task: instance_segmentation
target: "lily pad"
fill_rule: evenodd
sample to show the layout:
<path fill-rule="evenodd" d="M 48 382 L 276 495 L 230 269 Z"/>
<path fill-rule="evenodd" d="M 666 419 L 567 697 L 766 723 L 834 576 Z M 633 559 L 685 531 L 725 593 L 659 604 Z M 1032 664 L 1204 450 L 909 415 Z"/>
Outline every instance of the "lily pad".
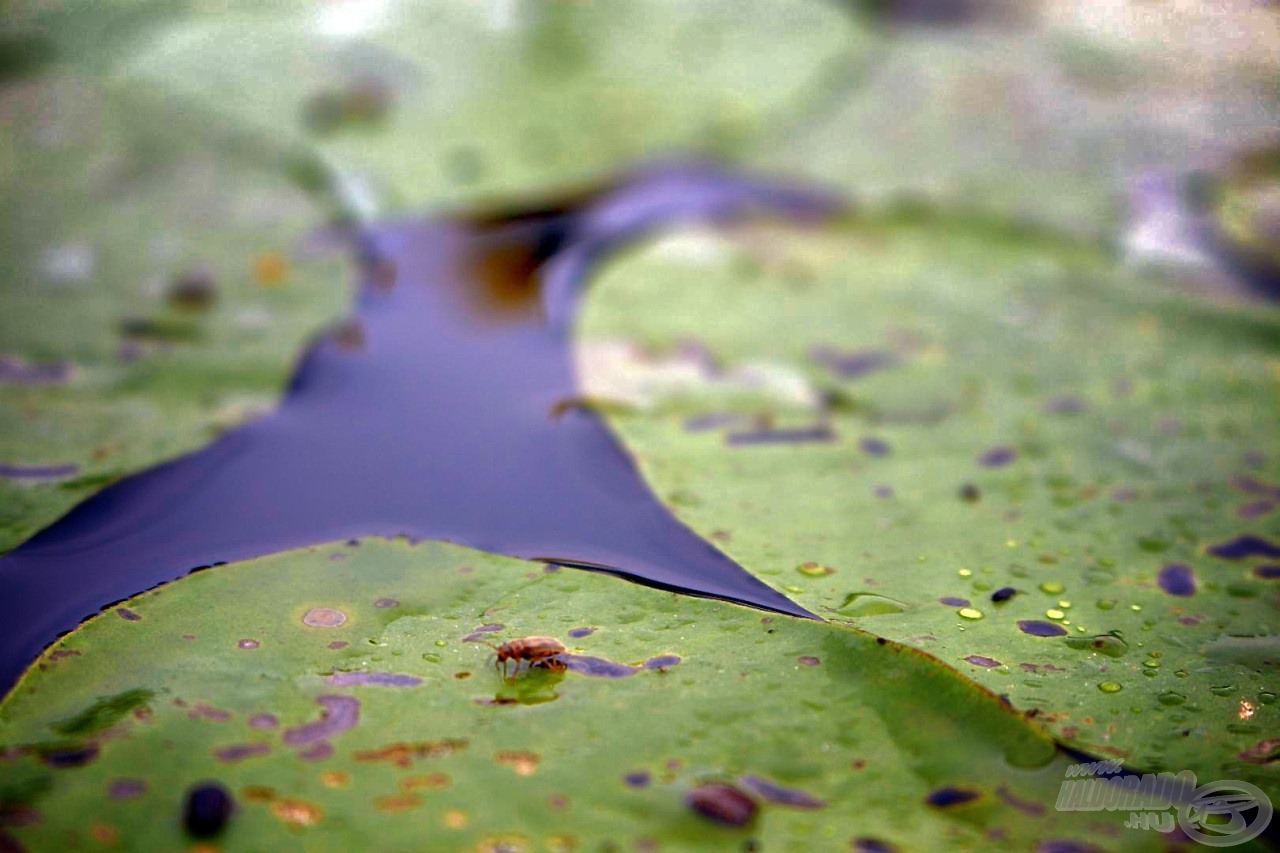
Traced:
<path fill-rule="evenodd" d="M 583 353 L 607 340 L 656 357 L 694 344 L 719 372 L 761 362 L 808 377 L 817 405 L 727 397 L 714 388 L 653 395 L 646 406 L 603 409 L 674 513 L 751 571 L 817 614 L 869 630 L 937 656 L 1041 719 L 1063 742 L 1146 769 L 1192 770 L 1204 777 L 1248 780 L 1275 791 L 1275 766 L 1253 755 L 1275 724 L 1275 579 L 1261 567 L 1280 541 L 1280 448 L 1272 414 L 1280 404 L 1275 378 L 1280 312 L 1265 306 L 1217 306 L 1190 301 L 1119 269 L 1106 255 L 937 225 L 890 223 L 866 216 L 836 233 L 799 236 L 763 230 L 728 238 L 710 234 L 658 242 L 605 272 L 584 314 Z M 751 434 L 773 435 L 776 441 L 741 440 Z"/>
<path fill-rule="evenodd" d="M 12 837 L 35 848 L 109 840 L 131 847 L 168 848 L 182 845 L 182 792 L 213 779 L 238 801 L 222 840 L 230 847 L 304 844 L 327 849 L 374 843 L 392 850 L 430 844 L 455 848 L 595 847 L 607 842 L 682 847 L 744 843 L 926 846 L 942 838 L 967 847 L 991 838 L 1025 846 L 1042 839 L 1140 846 L 1149 837 L 1105 825 L 1095 814 L 1052 809 L 1069 761 L 1037 727 L 929 656 L 844 626 L 766 616 L 744 608 L 644 589 L 613 578 L 494 557 L 448 545 L 368 540 L 301 551 L 205 571 L 138 597 L 92 620 L 49 651 L 0 708 L 0 800 Z M 625 677 L 591 677 L 590 669 L 523 670 L 504 681 L 486 644 L 531 635 L 558 636 L 577 661 L 595 657 L 623 667 Z M 744 830 L 717 825 L 684 804 L 690 790 L 709 782 L 732 784 L 757 803 L 759 814 Z"/>

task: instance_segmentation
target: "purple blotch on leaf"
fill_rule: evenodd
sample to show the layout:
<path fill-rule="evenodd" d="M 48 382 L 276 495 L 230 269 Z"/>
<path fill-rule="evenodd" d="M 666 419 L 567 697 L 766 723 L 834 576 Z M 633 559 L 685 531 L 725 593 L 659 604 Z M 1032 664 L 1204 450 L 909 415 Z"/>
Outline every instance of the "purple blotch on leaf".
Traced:
<path fill-rule="evenodd" d="M 986 668 L 992 668 L 1002 666 L 1001 662 L 988 657 L 977 655 L 970 655 L 965 658 L 966 661 L 974 665 Z"/>
<path fill-rule="evenodd" d="M 318 697 L 316 701 L 322 706 L 321 720 L 287 729 L 284 733 L 284 742 L 291 746 L 297 746 L 331 738 L 356 726 L 359 721 L 360 703 L 358 699 L 348 696 L 326 695 Z"/>
<path fill-rule="evenodd" d="M 353 686 L 370 686 L 393 687 L 401 688 L 418 686 L 422 683 L 422 679 L 414 676 L 401 674 L 374 672 L 340 672 L 329 676 L 326 680 L 329 684 L 340 687 Z"/>
<path fill-rule="evenodd" d="M 1280 558 L 1280 546 L 1261 537 L 1250 534 L 1245 534 L 1227 542 L 1209 548 L 1208 553 L 1219 558 L 1233 560 L 1257 556 L 1269 558 Z"/>
<path fill-rule="evenodd" d="M 1038 620 L 1019 620 L 1017 624 L 1020 630 L 1025 633 L 1033 636 L 1042 637 L 1052 637 L 1063 636 L 1069 633 L 1062 626 L 1049 622 Z"/>
<path fill-rule="evenodd" d="M 683 660 L 678 655 L 668 654 L 654 657 L 645 661 L 642 665 L 643 669 L 652 670 L 661 669 L 677 665 Z"/>
<path fill-rule="evenodd" d="M 1158 584 L 1163 591 L 1173 596 L 1184 597 L 1194 596 L 1196 589 L 1196 583 L 1194 575 L 1190 567 L 1182 564 L 1169 564 L 1161 569 L 1158 576 Z"/>
<path fill-rule="evenodd" d="M 981 455 L 978 460 L 979 464 L 985 467 L 1002 467 L 1011 463 L 1016 460 L 1018 454 L 1014 448 L 1006 446 L 999 446 L 990 449 Z"/>
<path fill-rule="evenodd" d="M 943 597 L 938 599 L 940 603 L 949 607 L 957 607 L 962 608 L 969 607 L 971 603 L 968 599 L 956 597 Z"/>
<path fill-rule="evenodd" d="M 739 446 L 830 442 L 836 440 L 836 434 L 830 426 L 825 424 L 820 424 L 809 427 L 766 429 L 732 433 L 727 436 L 727 443 L 731 446 Z"/>
<path fill-rule="evenodd" d="M 952 787 L 945 787 L 934 790 L 925 800 L 929 805 L 937 807 L 948 807 L 960 805 L 979 799 L 981 795 L 979 792 L 967 789 Z"/>
<path fill-rule="evenodd" d="M 1259 578 L 1269 580 L 1275 580 L 1280 579 L 1280 565 L 1262 565 L 1254 568 L 1252 573 Z"/>
<path fill-rule="evenodd" d="M 741 784 L 768 802 L 800 809 L 811 810 L 822 808 L 826 806 L 827 802 L 799 789 L 785 787 L 760 777 L 748 775 L 740 778 Z"/>

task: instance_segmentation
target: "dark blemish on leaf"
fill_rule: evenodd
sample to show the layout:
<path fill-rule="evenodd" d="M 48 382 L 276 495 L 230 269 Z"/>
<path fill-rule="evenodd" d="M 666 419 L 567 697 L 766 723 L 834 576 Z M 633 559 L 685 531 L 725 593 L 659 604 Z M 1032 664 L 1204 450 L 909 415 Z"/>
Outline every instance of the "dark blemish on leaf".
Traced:
<path fill-rule="evenodd" d="M 557 656 L 569 671 L 589 677 L 598 678 L 625 678 L 635 675 L 640 668 L 600 658 L 563 653 Z"/>
<path fill-rule="evenodd" d="M 797 662 L 801 665 L 811 667 L 820 665 L 820 658 L 813 656 L 801 656 L 797 658 Z"/>
<path fill-rule="evenodd" d="M 203 782 L 188 790 L 185 800 L 183 823 L 188 833 L 197 838 L 210 838 L 218 835 L 223 831 L 235 808 L 235 802 L 230 792 L 216 782 Z"/>
<path fill-rule="evenodd" d="M 493 697 L 478 697 L 472 700 L 477 704 L 484 706 L 505 706 L 521 704 L 520 699 L 514 697 L 502 696 L 497 696 Z"/>
<path fill-rule="evenodd" d="M 1069 633 L 1061 626 L 1053 623 L 1037 620 L 1019 620 L 1017 624 L 1020 630 L 1027 634 L 1038 637 L 1054 637 L 1063 636 Z"/>
<path fill-rule="evenodd" d="M 347 623 L 347 615 L 340 610 L 329 608 L 313 608 L 304 615 L 302 620 L 304 624 L 312 627 L 329 628 L 335 628 Z"/>
<path fill-rule="evenodd" d="M 648 771 L 638 771 L 629 773 L 624 776 L 624 782 L 629 788 L 639 789 L 647 787 L 650 783 L 652 778 Z"/>
<path fill-rule="evenodd" d="M 81 767 L 88 764 L 97 758 L 100 753 L 100 747 L 94 744 L 72 747 L 57 747 L 41 751 L 39 756 L 43 762 L 49 765 L 60 769 Z"/>
<path fill-rule="evenodd" d="M 978 460 L 979 464 L 984 467 L 1003 467 L 1011 463 L 1016 460 L 1018 454 L 1014 448 L 1006 446 L 999 446 L 990 449 L 981 455 Z"/>
<path fill-rule="evenodd" d="M 332 744 L 329 741 L 325 740 L 312 744 L 297 753 L 298 758 L 304 761 L 313 762 L 320 761 L 331 757 L 334 751 Z"/>
<path fill-rule="evenodd" d="M 188 715 L 189 719 L 204 719 L 219 723 L 229 721 L 232 716 L 231 712 L 208 705 L 204 703 L 198 703 L 189 710 Z"/>
<path fill-rule="evenodd" d="M 852 840 L 851 847 L 854 853 L 897 853 L 899 848 L 888 842 L 873 838 L 867 837 L 862 837 Z"/>
<path fill-rule="evenodd" d="M 1163 567 L 1158 574 L 1158 584 L 1163 591 L 1170 595 L 1181 597 L 1189 597 L 1196 594 L 1196 581 L 1191 567 L 1181 564 L 1170 564 Z"/>
<path fill-rule="evenodd" d="M 387 762 L 401 768 L 408 768 L 414 760 L 444 758 L 467 748 L 470 742 L 466 739 L 446 739 L 441 741 L 412 743 L 400 742 L 375 750 L 359 751 L 354 753 L 353 757 L 356 761 L 372 763 Z"/>
<path fill-rule="evenodd" d="M 660 670 L 681 664 L 682 658 L 676 655 L 670 654 L 653 657 L 647 660 L 641 665 L 643 669 L 650 670 Z"/>
<path fill-rule="evenodd" d="M 575 639 L 583 638 L 591 635 L 596 632 L 597 629 L 593 627 L 574 628 L 568 632 L 568 636 Z"/>
<path fill-rule="evenodd" d="M 454 674 L 454 678 L 457 680 L 464 680 L 472 677 L 472 673 L 469 671 L 459 671 Z"/>
<path fill-rule="evenodd" d="M 1000 604 L 1004 603 L 1010 600 L 1020 592 L 1014 587 L 1002 587 L 991 594 L 990 598 L 993 603 Z"/>
<path fill-rule="evenodd" d="M 1095 652 L 1109 657 L 1118 658 L 1123 656 L 1128 650 L 1128 643 L 1116 633 L 1111 633 L 1085 637 L 1070 637 L 1064 641 L 1068 647 L 1078 650 Z"/>
<path fill-rule="evenodd" d="M 0 464 L 0 477 L 17 480 L 44 481 L 63 479 L 75 476 L 80 470 L 78 465 L 68 463 L 60 465 L 22 465 Z"/>
<path fill-rule="evenodd" d="M 874 487 L 873 492 L 874 496 L 881 499 L 888 499 L 894 497 L 894 492 L 891 486 L 885 485 L 878 485 Z"/>
<path fill-rule="evenodd" d="M 966 483 L 961 485 L 958 493 L 961 500 L 968 503 L 975 503 L 981 500 L 981 493 L 979 489 L 975 484 L 970 483 Z"/>
<path fill-rule="evenodd" d="M 1237 508 L 1236 513 L 1237 517 L 1244 519 L 1252 519 L 1264 516 L 1275 510 L 1276 504 L 1271 501 L 1256 501 L 1241 505 Z"/>
<path fill-rule="evenodd" d="M 46 386 L 67 384 L 73 378 L 74 368 L 70 361 L 61 361 L 38 364 L 30 362 L 18 356 L 0 355 L 0 384 L 6 384 L 24 386 Z"/>
<path fill-rule="evenodd" d="M 213 750 L 213 755 L 217 760 L 227 763 L 237 763 L 252 757 L 264 756 L 271 752 L 271 744 L 269 743 L 235 744 Z"/>
<path fill-rule="evenodd" d="M 348 353 L 355 353 L 363 351 L 366 345 L 366 333 L 364 324 L 358 319 L 352 318 L 338 323 L 329 334 L 330 339 L 338 349 Z"/>
<path fill-rule="evenodd" d="M 1208 548 L 1208 553 L 1219 558 L 1232 560 L 1243 559 L 1256 556 L 1270 558 L 1280 558 L 1280 546 L 1258 536 L 1250 534 L 1246 534 L 1224 543 Z"/>
<path fill-rule="evenodd" d="M 382 598 L 374 601 L 374 607 L 379 608 L 395 608 L 400 606 L 400 602 L 396 599 L 392 598 Z"/>
<path fill-rule="evenodd" d="M 260 647 L 260 642 L 256 640 L 245 638 L 238 641 L 237 646 L 239 649 L 246 650 L 253 650 Z"/>
<path fill-rule="evenodd" d="M 970 803 L 980 798 L 981 794 L 975 790 L 953 787 L 942 787 L 931 792 L 925 800 L 928 805 L 941 808 L 951 807 Z"/>
<path fill-rule="evenodd" d="M 683 422 L 683 428 L 690 432 L 701 432 L 730 427 L 743 425 L 747 419 L 742 415 L 726 412 L 687 417 Z"/>
<path fill-rule="evenodd" d="M 350 643 L 347 641 L 343 641 L 339 640 L 337 641 L 333 641 L 326 645 L 328 649 L 335 650 L 340 650 L 347 647 Z"/>
<path fill-rule="evenodd" d="M 1236 758 L 1252 764 L 1269 764 L 1280 761 L 1280 737 L 1261 741 L 1238 754 Z"/>
<path fill-rule="evenodd" d="M 772 428 L 742 432 L 731 433 L 725 439 L 730 446 L 818 443 L 833 442 L 837 437 L 835 432 L 828 424 L 820 424 L 810 427 L 788 428 L 776 429 Z"/>
<path fill-rule="evenodd" d="M 882 646 L 887 645 L 888 641 L 885 637 L 877 637 L 876 640 L 877 644 Z"/>
<path fill-rule="evenodd" d="M 274 715 L 267 713 L 259 713 L 251 716 L 248 720 L 248 724 L 250 728 L 258 730 L 274 729 L 278 727 L 279 723 L 278 719 Z"/>
<path fill-rule="evenodd" d="M 876 457 L 883 457 L 891 454 L 891 447 L 886 441 L 876 438 L 867 437 L 861 440 L 859 444 L 860 448 L 865 455 Z"/>
<path fill-rule="evenodd" d="M 816 363 L 827 368 L 843 379 L 853 379 L 896 366 L 898 359 L 892 352 L 880 350 L 841 351 L 830 347 L 815 347 L 810 352 L 810 358 Z"/>
<path fill-rule="evenodd" d="M 1184 626 L 1190 627 L 1194 627 L 1200 624 L 1204 618 L 1203 616 L 1185 616 L 1177 618 L 1178 623 Z"/>
<path fill-rule="evenodd" d="M 1044 406 L 1044 412 L 1051 414 L 1060 414 L 1065 415 L 1083 413 L 1087 408 L 1087 402 L 1082 398 L 1071 395 L 1060 395 L 1049 399 Z"/>
<path fill-rule="evenodd" d="M 740 783 L 745 787 L 768 802 L 779 805 L 805 810 L 815 810 L 827 806 L 827 802 L 799 789 L 785 787 L 758 776 L 748 775 L 739 778 Z"/>
<path fill-rule="evenodd" d="M 734 786 L 721 783 L 711 783 L 702 785 L 688 792 L 685 798 L 686 804 L 695 812 L 713 822 L 730 827 L 745 827 L 752 823 L 759 808 L 751 797 Z"/>
<path fill-rule="evenodd" d="M 374 672 L 339 672 L 325 678 L 330 685 L 339 687 L 362 686 L 374 686 L 400 688 L 415 687 L 422 684 L 422 679 L 411 675 Z"/>
<path fill-rule="evenodd" d="M 1001 785 L 996 791 L 1005 804 L 1027 815 L 1038 817 L 1046 813 L 1045 805 L 1022 799 L 1013 794 L 1007 786 Z"/>
<path fill-rule="evenodd" d="M 1236 489 L 1246 494 L 1254 495 L 1267 500 L 1280 501 L 1280 486 L 1267 483 L 1247 475 L 1233 477 L 1231 484 Z"/>
<path fill-rule="evenodd" d="M 970 655 L 964 658 L 966 661 L 976 666 L 987 668 L 992 668 L 1002 666 L 1002 663 L 994 659 L 978 655 Z"/>
<path fill-rule="evenodd" d="M 1267 580 L 1280 580 L 1280 565 L 1262 565 L 1253 568 L 1252 572 L 1256 577 Z"/>
<path fill-rule="evenodd" d="M 354 697 L 333 695 L 324 695 L 315 700 L 322 706 L 321 720 L 288 729 L 284 733 L 284 742 L 291 746 L 297 746 L 331 738 L 356 726 L 359 721 L 360 701 Z"/>
<path fill-rule="evenodd" d="M 112 800 L 127 801 L 141 797 L 147 792 L 148 786 L 146 780 L 130 778 L 120 778 L 112 781 L 108 787 L 108 795 Z"/>
<path fill-rule="evenodd" d="M 969 607 L 971 603 L 968 599 L 955 597 L 944 597 L 937 600 L 942 604 L 951 607 L 958 607 L 960 608 Z"/>
<path fill-rule="evenodd" d="M 190 270 L 178 275 L 170 285 L 167 296 L 168 302 L 176 308 L 192 311 L 204 311 L 212 307 L 217 299 L 217 286 L 211 274 L 206 270 Z"/>
<path fill-rule="evenodd" d="M 487 642 L 485 635 L 503 630 L 506 626 L 497 622 L 491 624 L 483 625 L 475 629 L 469 634 L 462 639 L 462 642 L 478 642 L 482 643 Z"/>

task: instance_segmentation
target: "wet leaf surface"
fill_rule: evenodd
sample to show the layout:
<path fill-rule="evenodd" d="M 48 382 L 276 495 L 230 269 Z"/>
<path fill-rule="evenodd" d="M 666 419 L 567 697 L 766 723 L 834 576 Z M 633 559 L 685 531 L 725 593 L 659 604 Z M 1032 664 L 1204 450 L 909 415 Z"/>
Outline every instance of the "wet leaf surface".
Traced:
<path fill-rule="evenodd" d="M 929 226 L 889 227 L 869 216 L 836 233 L 801 236 L 763 230 L 730 237 L 702 233 L 699 253 L 682 250 L 693 238 L 658 242 L 604 273 L 584 317 L 584 353 L 598 340 L 624 341 L 660 355 L 692 341 L 727 370 L 750 360 L 802 373 L 827 406 L 785 406 L 767 395 L 728 401 L 713 388 L 654 396 L 646 408 L 607 409 L 610 421 L 637 455 L 650 481 L 676 514 L 757 575 L 826 619 L 855 625 L 936 655 L 1045 723 L 1063 742 L 1146 769 L 1193 770 L 1205 778 L 1244 779 L 1275 790 L 1274 768 L 1238 757 L 1276 727 L 1276 589 L 1262 566 L 1280 541 L 1280 513 L 1240 512 L 1280 482 L 1280 451 L 1273 413 L 1280 409 L 1276 372 L 1280 315 L 1273 308 L 1216 307 L 1177 298 L 1090 251 L 1057 251 Z M 713 410 L 788 424 L 821 418 L 832 442 L 742 445 L 727 428 L 690 432 L 684 424 Z M 851 377 L 833 369 L 828 352 L 870 349 L 895 353 L 895 367 Z"/>
<path fill-rule="evenodd" d="M 90 842 L 107 830 L 126 847 L 171 848 L 183 844 L 184 821 L 233 848 L 299 844 L 330 850 L 371 841 L 387 849 L 414 847 L 425 836 L 444 846 L 470 849 L 511 833 L 523 847 L 653 843 L 672 848 L 743 843 L 844 845 L 859 836 L 909 848 L 938 841 L 974 846 L 990 839 L 1025 846 L 1045 837 L 1112 846 L 1143 841 L 1084 813 L 1055 813 L 1052 808 L 1068 760 L 1035 725 L 930 657 L 841 625 L 815 623 L 641 588 L 616 579 L 525 563 L 440 544 L 365 539 L 362 544 L 325 546 L 201 572 L 127 602 L 138 622 L 103 613 L 53 648 L 0 707 L 0 795 L 9 810 L 32 818 L 4 830 L 33 848 Z M 561 638 L 574 654 L 634 667 L 628 678 L 592 678 L 586 673 L 527 670 L 504 681 L 490 648 L 467 640 L 477 624 L 496 624 L 495 640 L 544 635 Z M 346 616 L 341 623 L 307 621 L 318 608 Z M 1016 789 L 1023 809 L 1008 808 L 1001 791 Z M 587 620 L 598 626 L 588 637 L 570 635 Z"/>

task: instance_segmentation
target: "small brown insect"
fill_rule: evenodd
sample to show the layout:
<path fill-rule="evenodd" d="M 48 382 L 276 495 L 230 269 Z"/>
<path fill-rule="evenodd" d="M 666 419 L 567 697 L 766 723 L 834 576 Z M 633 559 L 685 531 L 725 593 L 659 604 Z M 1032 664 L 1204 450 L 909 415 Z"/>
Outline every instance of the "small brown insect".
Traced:
<path fill-rule="evenodd" d="M 508 641 L 499 646 L 490 646 L 496 650 L 497 658 L 496 663 L 501 665 L 505 676 L 507 672 L 507 663 L 514 660 L 518 669 L 521 663 L 546 666 L 555 669 L 564 669 L 564 664 L 554 658 L 566 651 L 566 647 L 557 639 L 549 637 L 527 637 Z"/>

